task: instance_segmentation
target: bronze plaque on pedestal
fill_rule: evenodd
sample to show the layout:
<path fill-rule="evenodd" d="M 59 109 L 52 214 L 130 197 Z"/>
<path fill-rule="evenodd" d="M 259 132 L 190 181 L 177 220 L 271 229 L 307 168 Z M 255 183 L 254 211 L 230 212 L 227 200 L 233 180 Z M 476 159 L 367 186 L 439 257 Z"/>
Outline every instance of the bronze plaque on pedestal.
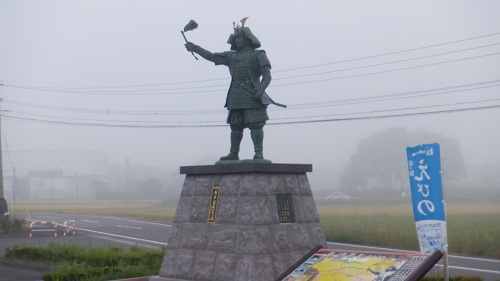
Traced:
<path fill-rule="evenodd" d="M 293 197 L 291 193 L 277 193 L 276 196 L 277 206 L 279 221 L 281 223 L 292 223 L 296 222 L 294 205 L 293 202 Z"/>

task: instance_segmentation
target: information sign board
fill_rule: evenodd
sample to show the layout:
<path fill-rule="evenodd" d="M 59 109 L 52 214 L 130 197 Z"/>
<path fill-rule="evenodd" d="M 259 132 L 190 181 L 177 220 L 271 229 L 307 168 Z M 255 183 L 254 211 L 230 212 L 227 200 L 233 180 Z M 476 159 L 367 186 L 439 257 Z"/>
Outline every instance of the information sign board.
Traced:
<path fill-rule="evenodd" d="M 328 249 L 321 248 L 307 255 L 297 264 L 296 264 L 287 272 L 275 280 L 292 281 L 306 281 L 349 280 L 389 280 L 393 281 L 414 280 L 418 280 L 425 275 L 442 256 L 441 252 L 437 251 L 431 255 L 417 253 L 401 252 L 377 252 L 355 251 Z"/>

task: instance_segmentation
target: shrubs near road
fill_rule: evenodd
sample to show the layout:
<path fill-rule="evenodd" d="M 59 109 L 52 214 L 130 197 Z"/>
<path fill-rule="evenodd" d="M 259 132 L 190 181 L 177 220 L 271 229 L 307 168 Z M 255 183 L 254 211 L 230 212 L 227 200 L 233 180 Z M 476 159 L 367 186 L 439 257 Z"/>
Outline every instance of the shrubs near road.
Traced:
<path fill-rule="evenodd" d="M 17 245 L 7 248 L 5 256 L 9 258 L 19 258 L 28 260 L 48 262 L 56 265 L 50 271 L 46 272 L 42 278 L 46 281 L 70 281 L 79 280 L 83 281 L 88 280 L 110 280 L 124 278 L 145 276 L 158 275 L 164 255 L 164 250 L 145 250 L 134 246 L 128 250 L 115 247 L 110 247 L 88 248 L 76 245 L 63 245 L 52 243 L 47 247 Z"/>
<path fill-rule="evenodd" d="M 8 219 L 4 217 L 0 217 L 0 234 L 17 234 L 22 233 L 23 230 L 24 220 L 20 219 Z"/>

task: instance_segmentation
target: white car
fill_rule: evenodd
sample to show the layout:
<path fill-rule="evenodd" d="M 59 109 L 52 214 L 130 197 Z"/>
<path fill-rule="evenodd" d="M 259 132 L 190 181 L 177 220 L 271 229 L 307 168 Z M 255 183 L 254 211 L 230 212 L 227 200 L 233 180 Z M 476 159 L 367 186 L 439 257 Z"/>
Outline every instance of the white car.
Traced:
<path fill-rule="evenodd" d="M 347 200 L 351 198 L 350 196 L 342 192 L 334 192 L 332 193 L 325 198 L 328 199 L 340 199 Z"/>

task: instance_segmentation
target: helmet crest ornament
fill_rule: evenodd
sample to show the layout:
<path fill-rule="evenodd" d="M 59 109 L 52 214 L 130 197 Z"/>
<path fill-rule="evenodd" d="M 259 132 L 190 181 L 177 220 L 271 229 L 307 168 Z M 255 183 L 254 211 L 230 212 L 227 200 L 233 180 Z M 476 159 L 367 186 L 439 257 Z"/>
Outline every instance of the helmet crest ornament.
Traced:
<path fill-rule="evenodd" d="M 235 38 L 238 36 L 244 36 L 249 39 L 252 45 L 252 47 L 256 49 L 261 47 L 261 43 L 260 42 L 257 38 L 251 31 L 248 27 L 244 27 L 246 22 L 249 17 L 246 17 L 240 20 L 241 26 L 233 21 L 233 25 L 234 33 L 230 35 L 229 39 L 228 39 L 227 43 L 231 45 L 231 50 L 236 50 L 237 48 L 235 42 Z"/>

